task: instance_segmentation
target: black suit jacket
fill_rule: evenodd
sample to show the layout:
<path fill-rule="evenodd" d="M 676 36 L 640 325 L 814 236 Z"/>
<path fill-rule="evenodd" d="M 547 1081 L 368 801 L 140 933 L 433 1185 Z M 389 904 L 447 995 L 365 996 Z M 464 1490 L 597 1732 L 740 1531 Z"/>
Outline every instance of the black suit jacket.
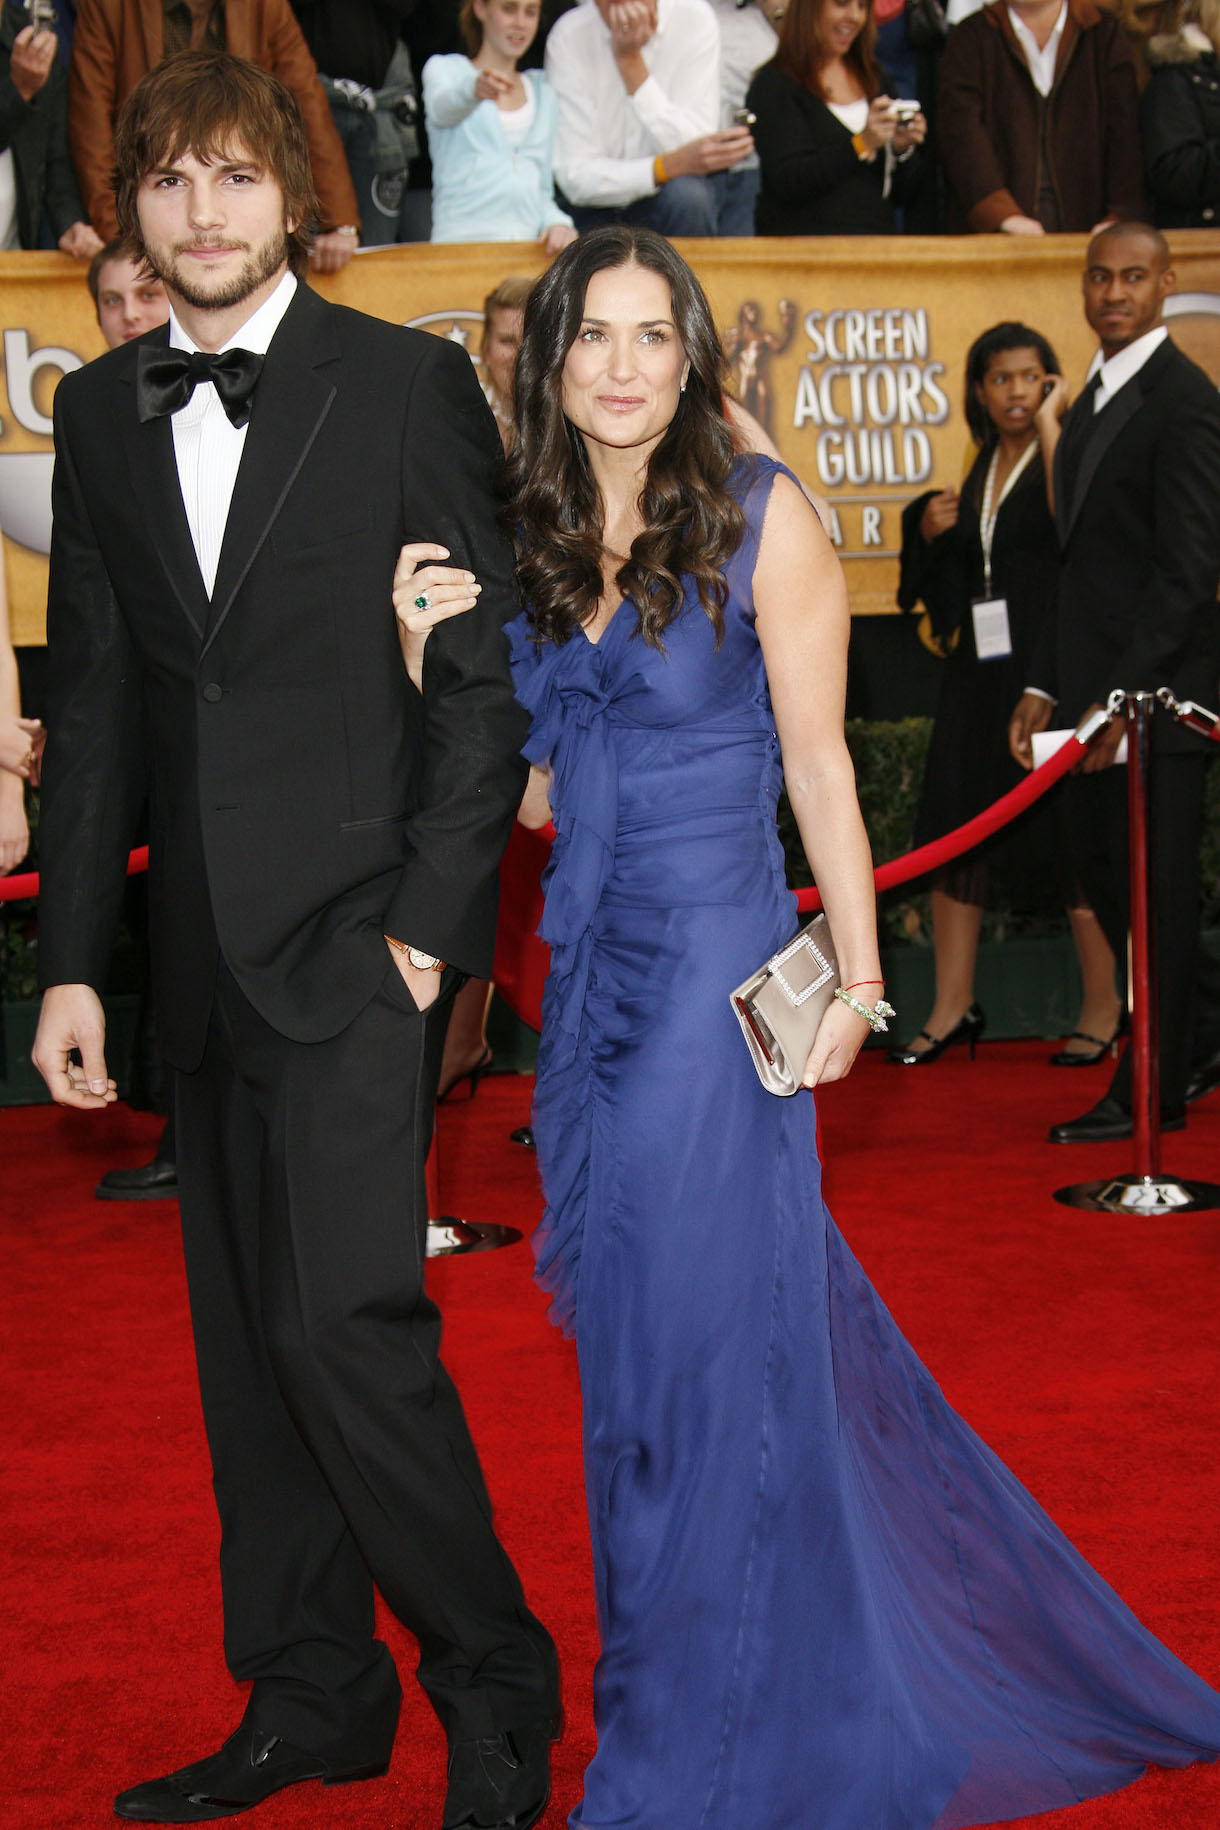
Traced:
<path fill-rule="evenodd" d="M 1177 695 L 1214 703 L 1220 671 L 1220 611 L 1215 600 L 1220 573 L 1220 397 L 1207 375 L 1167 339 L 1088 427 L 1073 479 L 1066 478 L 1063 456 L 1073 415 L 1092 412 L 1092 401 L 1081 398 L 1071 410 L 1054 467 L 1056 526 L 1063 557 L 1055 609 L 1036 654 L 1030 681 L 1060 699 L 1060 724 L 1075 723 L 1092 702 L 1104 703 L 1112 689 L 1147 690 L 1169 684 Z M 1193 749 L 1199 741 L 1167 722 L 1158 739 L 1166 748 Z"/>
<path fill-rule="evenodd" d="M 280 1033 L 305 1042 L 338 1033 L 366 1003 L 387 969 L 383 929 L 476 974 L 489 972 L 494 942 L 497 864 L 522 786 L 525 718 L 512 696 L 503 623 L 514 610 L 511 549 L 496 526 L 490 479 L 501 445 L 467 357 L 452 344 L 327 304 L 301 285 L 275 334 L 258 387 L 210 603 L 199 571 L 179 489 L 170 420 L 137 421 L 134 343 L 64 378 L 55 394 L 56 460 L 49 610 L 48 738 L 41 836 L 43 889 L 39 944 L 42 983 L 102 982 L 121 898 L 124 858 L 146 782 L 151 796 L 151 897 L 154 982 L 168 1059 L 187 1070 L 200 1059 L 219 950 L 252 1003 Z M 427 646 L 422 697 L 405 675 L 389 593 L 399 545 L 421 539 L 442 542 L 483 584 L 477 608 L 438 627 Z"/>

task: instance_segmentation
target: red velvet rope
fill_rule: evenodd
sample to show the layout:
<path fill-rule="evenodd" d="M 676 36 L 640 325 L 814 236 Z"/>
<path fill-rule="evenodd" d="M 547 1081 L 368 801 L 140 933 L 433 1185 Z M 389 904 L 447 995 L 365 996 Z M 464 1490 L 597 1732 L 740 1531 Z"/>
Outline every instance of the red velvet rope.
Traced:
<path fill-rule="evenodd" d="M 1074 735 L 1062 748 L 1003 797 L 969 821 L 941 838 L 874 869 L 876 890 L 881 891 L 920 876 L 963 854 L 1018 816 L 1076 764 L 1085 748 Z M 0 902 L 37 898 L 39 891 L 39 873 L 29 873 L 0 879 Z M 806 888 L 797 892 L 800 912 L 818 910 L 822 904 L 817 888 Z M 129 876 L 148 869 L 148 848 L 144 846 L 131 852 L 127 868 Z"/>
<path fill-rule="evenodd" d="M 963 854 L 1016 818 L 1079 762 L 1086 746 L 1074 734 L 1054 755 L 983 812 L 947 834 L 875 869 L 874 876 L 876 890 L 881 891 L 918 877 Z M 822 906 L 819 891 L 814 886 L 797 892 L 798 908 L 802 913 L 817 911 Z"/>

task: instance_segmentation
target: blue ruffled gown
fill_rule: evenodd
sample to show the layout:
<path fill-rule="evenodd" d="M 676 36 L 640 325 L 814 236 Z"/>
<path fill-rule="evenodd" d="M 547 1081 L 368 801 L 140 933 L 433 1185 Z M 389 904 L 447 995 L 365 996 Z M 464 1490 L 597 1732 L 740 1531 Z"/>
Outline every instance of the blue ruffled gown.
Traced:
<path fill-rule="evenodd" d="M 1220 1753 L 1220 1696 L 1153 1638 L 941 1395 L 852 1256 L 822 1203 L 812 1100 L 769 1096 L 755 1079 L 727 994 L 797 926 L 774 823 L 781 761 L 752 614 L 751 578 L 774 465 L 763 459 L 735 473 L 749 528 L 727 571 L 726 631 L 721 649 L 693 591 L 658 652 L 636 637 L 634 608 L 621 606 L 595 645 L 580 631 L 563 645 L 534 645 L 524 616 L 511 626 L 517 692 L 532 715 L 529 757 L 551 762 L 556 835 L 541 933 L 551 946 L 534 1117 L 547 1208 L 535 1238 L 539 1277 L 578 1348 L 601 1652 L 594 1680 L 598 1746 L 571 1826 L 592 1830 L 943 1830 L 1058 1808 L 1131 1782 L 1149 1761 L 1173 1767 Z"/>

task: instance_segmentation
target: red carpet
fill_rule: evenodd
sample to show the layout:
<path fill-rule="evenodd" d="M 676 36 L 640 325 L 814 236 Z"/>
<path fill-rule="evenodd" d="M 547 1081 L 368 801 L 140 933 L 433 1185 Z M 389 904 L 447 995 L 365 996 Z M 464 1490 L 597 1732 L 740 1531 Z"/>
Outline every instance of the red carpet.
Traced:
<path fill-rule="evenodd" d="M 1149 1625 L 1213 1683 L 1220 1683 L 1220 1343 L 1216 1323 L 1220 1213 L 1149 1222 L 1079 1214 L 1050 1200 L 1058 1183 L 1129 1168 L 1128 1146 L 1056 1148 L 1041 1143 L 1048 1121 L 1084 1110 L 1103 1090 L 1106 1070 L 1051 1072 L 1040 1044 L 994 1044 L 923 1071 L 898 1071 L 874 1056 L 822 1101 L 829 1197 L 845 1233 L 944 1389 Z M 40 1108 L 0 1110 L 3 1218 L 0 1234 L 0 1357 L 4 1372 L 4 1743 L 0 1764 L 4 1830 L 70 1830 L 109 1823 L 114 1791 L 212 1749 L 232 1727 L 242 1706 L 221 1661 L 214 1519 L 188 1337 L 175 1206 L 95 1203 L 91 1190 L 102 1169 L 148 1156 L 157 1122 L 122 1110 L 97 1119 Z M 590 1750 L 591 1593 L 578 1449 L 579 1410 L 573 1351 L 546 1326 L 524 1245 L 491 1255 L 436 1263 L 431 1282 L 447 1313 L 447 1358 L 463 1390 L 507 1543 L 562 1651 L 568 1724 L 544 1830 L 561 1830 Z M 267 1830 L 437 1830 L 442 1793 L 443 1741 L 410 1678 L 414 1658 L 404 1633 L 385 1623 L 409 1693 L 389 1778 L 348 1788 L 295 1787 L 247 1819 Z M 528 1110 L 529 1082 L 509 1076 L 484 1083 L 476 1102 L 442 1109 L 442 1205 L 458 1214 L 529 1225 L 536 1210 L 533 1158 L 506 1140 Z M 1220 1766 L 1151 1776 L 1116 1797 L 1036 1820 L 1040 1830 L 1215 1830 L 1220 1824 Z M 1163 1148 L 1167 1167 L 1220 1180 L 1220 1096 L 1213 1096 Z"/>

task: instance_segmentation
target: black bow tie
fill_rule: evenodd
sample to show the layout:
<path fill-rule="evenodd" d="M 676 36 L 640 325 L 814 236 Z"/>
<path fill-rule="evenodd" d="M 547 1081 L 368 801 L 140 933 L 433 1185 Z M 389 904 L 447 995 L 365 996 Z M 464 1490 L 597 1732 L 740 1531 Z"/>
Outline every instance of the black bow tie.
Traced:
<path fill-rule="evenodd" d="M 141 423 L 175 412 L 188 403 L 198 383 L 211 381 L 233 427 L 245 426 L 251 416 L 253 394 L 264 363 L 264 356 L 236 348 L 213 355 L 163 347 L 142 345 L 138 353 L 137 408 Z"/>

